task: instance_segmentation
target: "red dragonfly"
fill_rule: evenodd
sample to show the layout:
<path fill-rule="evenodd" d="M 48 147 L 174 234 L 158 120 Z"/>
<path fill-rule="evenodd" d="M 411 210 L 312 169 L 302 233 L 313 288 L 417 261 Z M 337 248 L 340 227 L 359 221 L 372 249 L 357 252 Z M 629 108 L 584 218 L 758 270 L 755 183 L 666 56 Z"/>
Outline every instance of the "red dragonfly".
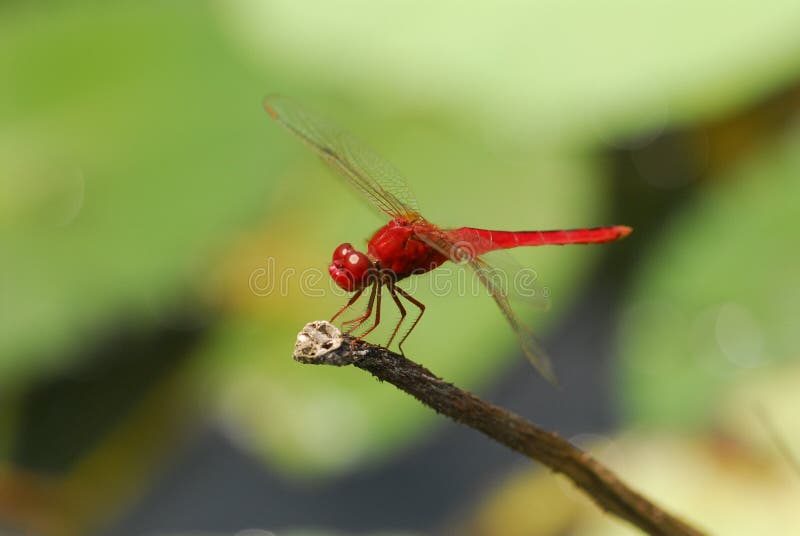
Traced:
<path fill-rule="evenodd" d="M 382 289 L 385 287 L 401 314 L 386 346 L 391 344 L 407 315 L 401 297 L 420 310 L 398 344 L 401 351 L 403 343 L 418 323 L 426 306 L 396 284 L 402 279 L 433 270 L 448 260 L 470 266 L 497 304 L 515 332 L 525 355 L 539 372 L 548 380 L 555 383 L 555 376 L 549 360 L 539 346 L 531 330 L 512 310 L 507 287 L 498 283 L 494 275 L 496 271 L 482 256 L 488 252 L 524 246 L 604 243 L 626 237 L 633 229 L 619 225 L 584 229 L 516 232 L 487 230 L 467 227 L 444 229 L 429 222 L 419 213 L 416 201 L 402 177 L 392 166 L 345 131 L 309 113 L 287 98 L 274 96 L 266 98 L 265 108 L 269 115 L 313 150 L 327 164 L 342 176 L 372 204 L 391 218 L 388 224 L 379 229 L 369 241 L 366 254 L 356 249 L 349 243 L 340 244 L 334 251 L 329 273 L 339 287 L 354 294 L 344 306 L 333 316 L 332 321 L 353 305 L 369 288 L 369 297 L 364 314 L 343 323 L 349 333 L 360 328 L 374 315 L 373 323 L 358 337 L 363 338 L 380 324 Z"/>

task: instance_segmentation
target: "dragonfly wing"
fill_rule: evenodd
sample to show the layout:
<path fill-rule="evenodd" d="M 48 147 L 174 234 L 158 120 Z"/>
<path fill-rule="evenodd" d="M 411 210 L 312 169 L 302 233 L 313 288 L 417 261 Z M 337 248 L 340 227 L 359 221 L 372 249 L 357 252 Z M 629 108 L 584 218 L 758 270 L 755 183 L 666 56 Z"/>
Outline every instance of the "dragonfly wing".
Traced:
<path fill-rule="evenodd" d="M 533 290 L 525 278 L 512 277 L 510 271 L 499 269 L 473 253 L 482 250 L 485 245 L 478 242 L 480 238 L 461 235 L 452 231 L 437 230 L 430 232 L 416 234 L 418 238 L 449 258 L 453 262 L 469 266 L 494 300 L 512 328 L 527 359 L 542 376 L 550 382 L 557 385 L 557 379 L 550 359 L 538 341 L 530 327 L 519 318 L 511 304 L 509 297 L 519 298 L 527 303 L 542 304 L 539 299 L 530 299 L 526 290 Z M 522 283 L 525 289 L 515 288 Z"/>
<path fill-rule="evenodd" d="M 288 98 L 273 95 L 265 100 L 265 110 L 284 127 L 315 151 L 321 159 L 338 173 L 346 178 L 351 185 L 369 200 L 372 204 L 391 217 L 401 217 L 411 220 L 417 219 L 418 215 L 417 203 L 401 174 L 393 166 L 347 132 L 333 124 L 308 112 Z"/>
<path fill-rule="evenodd" d="M 494 300 L 511 326 L 527 359 L 546 380 L 555 385 L 558 383 L 551 361 L 538 341 L 530 327 L 520 320 L 513 310 L 509 300 L 509 290 L 496 281 L 494 268 L 480 258 L 475 258 L 467 262 Z"/>

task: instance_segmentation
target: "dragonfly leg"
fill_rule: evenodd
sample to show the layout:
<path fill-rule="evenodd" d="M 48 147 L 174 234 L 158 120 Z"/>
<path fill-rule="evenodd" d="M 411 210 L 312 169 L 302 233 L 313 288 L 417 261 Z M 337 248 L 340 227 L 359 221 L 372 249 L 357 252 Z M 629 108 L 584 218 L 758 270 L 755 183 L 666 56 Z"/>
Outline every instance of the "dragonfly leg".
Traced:
<path fill-rule="evenodd" d="M 374 287 L 377 291 L 377 297 L 375 311 L 375 319 L 373 323 L 367 330 L 357 337 L 358 341 L 365 337 L 378 326 L 380 322 L 381 312 L 381 306 L 382 286 L 380 282 L 375 282 Z M 371 311 L 368 312 L 371 314 Z"/>
<path fill-rule="evenodd" d="M 400 319 L 395 326 L 389 339 L 386 345 L 387 349 L 389 347 L 397 334 L 400 327 L 405 319 L 407 314 L 406 310 L 401 301 L 397 295 L 397 291 L 395 286 L 393 282 L 390 282 L 387 284 L 390 295 L 400 311 L 401 315 Z"/>
<path fill-rule="evenodd" d="M 375 301 L 377 288 L 378 287 L 377 282 L 373 282 L 367 306 L 364 313 L 360 316 L 350 320 L 344 321 L 342 326 L 346 328 L 346 333 L 349 334 L 356 330 L 363 325 L 365 321 L 369 319 L 372 314 L 373 306 Z"/>
<path fill-rule="evenodd" d="M 416 326 L 420 320 L 425 311 L 425 305 L 421 302 L 413 297 L 400 287 L 394 287 L 395 291 L 417 307 L 418 307 L 420 311 L 418 315 L 412 323 L 410 328 L 406 332 L 398 343 L 398 348 L 402 355 L 402 345 Z"/>
<path fill-rule="evenodd" d="M 358 290 L 341 309 L 339 309 L 337 313 L 331 318 L 330 323 L 334 322 L 336 318 L 340 316 L 343 312 L 353 305 L 360 297 L 364 293 L 365 287 Z"/>

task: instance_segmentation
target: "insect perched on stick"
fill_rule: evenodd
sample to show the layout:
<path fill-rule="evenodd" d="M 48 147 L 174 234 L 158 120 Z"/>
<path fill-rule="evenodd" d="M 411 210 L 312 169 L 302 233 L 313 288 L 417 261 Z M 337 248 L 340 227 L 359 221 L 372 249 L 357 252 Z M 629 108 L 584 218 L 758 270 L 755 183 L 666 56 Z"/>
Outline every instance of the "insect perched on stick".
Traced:
<path fill-rule="evenodd" d="M 536 341 L 533 333 L 512 309 L 508 293 L 514 290 L 498 283 L 494 276 L 498 271 L 483 257 L 488 252 L 525 246 L 605 243 L 626 237 L 633 229 L 620 225 L 582 229 L 538 231 L 496 231 L 466 227 L 445 230 L 429 222 L 419 212 L 414 198 L 401 175 L 392 166 L 345 131 L 309 113 L 285 97 L 267 97 L 264 106 L 269 115 L 316 152 L 319 157 L 344 178 L 372 204 L 392 219 L 369 239 L 366 253 L 359 251 L 349 243 L 340 244 L 334 251 L 329 273 L 339 287 L 354 294 L 333 317 L 332 322 L 353 305 L 368 291 L 367 305 L 364 313 L 343 323 L 349 334 L 367 326 L 358 338 L 364 338 L 380 324 L 382 299 L 384 288 L 400 312 L 400 318 L 391 333 L 387 346 L 395 339 L 408 313 L 403 300 L 419 310 L 398 343 L 399 348 L 417 325 L 425 310 L 425 305 L 396 284 L 403 279 L 430 271 L 449 261 L 467 265 L 486 288 L 515 332 L 525 355 L 539 372 L 552 383 L 556 380 L 549 360 Z"/>

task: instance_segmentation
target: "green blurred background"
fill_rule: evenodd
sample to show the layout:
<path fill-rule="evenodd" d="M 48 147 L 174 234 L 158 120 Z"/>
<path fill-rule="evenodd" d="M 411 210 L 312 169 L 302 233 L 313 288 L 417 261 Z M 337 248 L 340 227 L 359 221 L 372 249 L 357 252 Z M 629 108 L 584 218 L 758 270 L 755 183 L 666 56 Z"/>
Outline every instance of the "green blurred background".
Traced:
<path fill-rule="evenodd" d="M 280 534 L 625 534 L 633 530 L 601 515 L 567 485 L 478 435 L 443 421 L 389 386 L 372 381 L 358 370 L 301 367 L 290 358 L 296 333 L 306 321 L 330 317 L 344 297 L 305 291 L 328 283 L 300 279 L 307 269 L 325 270 L 333 247 L 348 240 L 360 246 L 384 222 L 262 111 L 264 95 L 282 93 L 343 125 L 403 170 L 428 219 L 444 226 L 526 229 L 628 224 L 637 231 L 618 245 L 514 251 L 519 263 L 533 267 L 552 294 L 552 309 L 531 319 L 552 355 L 564 389 L 546 385 L 523 360 L 500 314 L 486 297 L 434 296 L 423 282 L 415 292 L 429 310 L 404 350 L 434 371 L 575 440 L 658 501 L 715 534 L 800 532 L 800 489 L 789 451 L 800 451 L 800 246 L 800 8 L 795 1 L 599 2 L 310 2 L 236 0 L 212 2 L 3 2 L 0 14 L 0 534 L 233 534 L 248 528 Z"/>

